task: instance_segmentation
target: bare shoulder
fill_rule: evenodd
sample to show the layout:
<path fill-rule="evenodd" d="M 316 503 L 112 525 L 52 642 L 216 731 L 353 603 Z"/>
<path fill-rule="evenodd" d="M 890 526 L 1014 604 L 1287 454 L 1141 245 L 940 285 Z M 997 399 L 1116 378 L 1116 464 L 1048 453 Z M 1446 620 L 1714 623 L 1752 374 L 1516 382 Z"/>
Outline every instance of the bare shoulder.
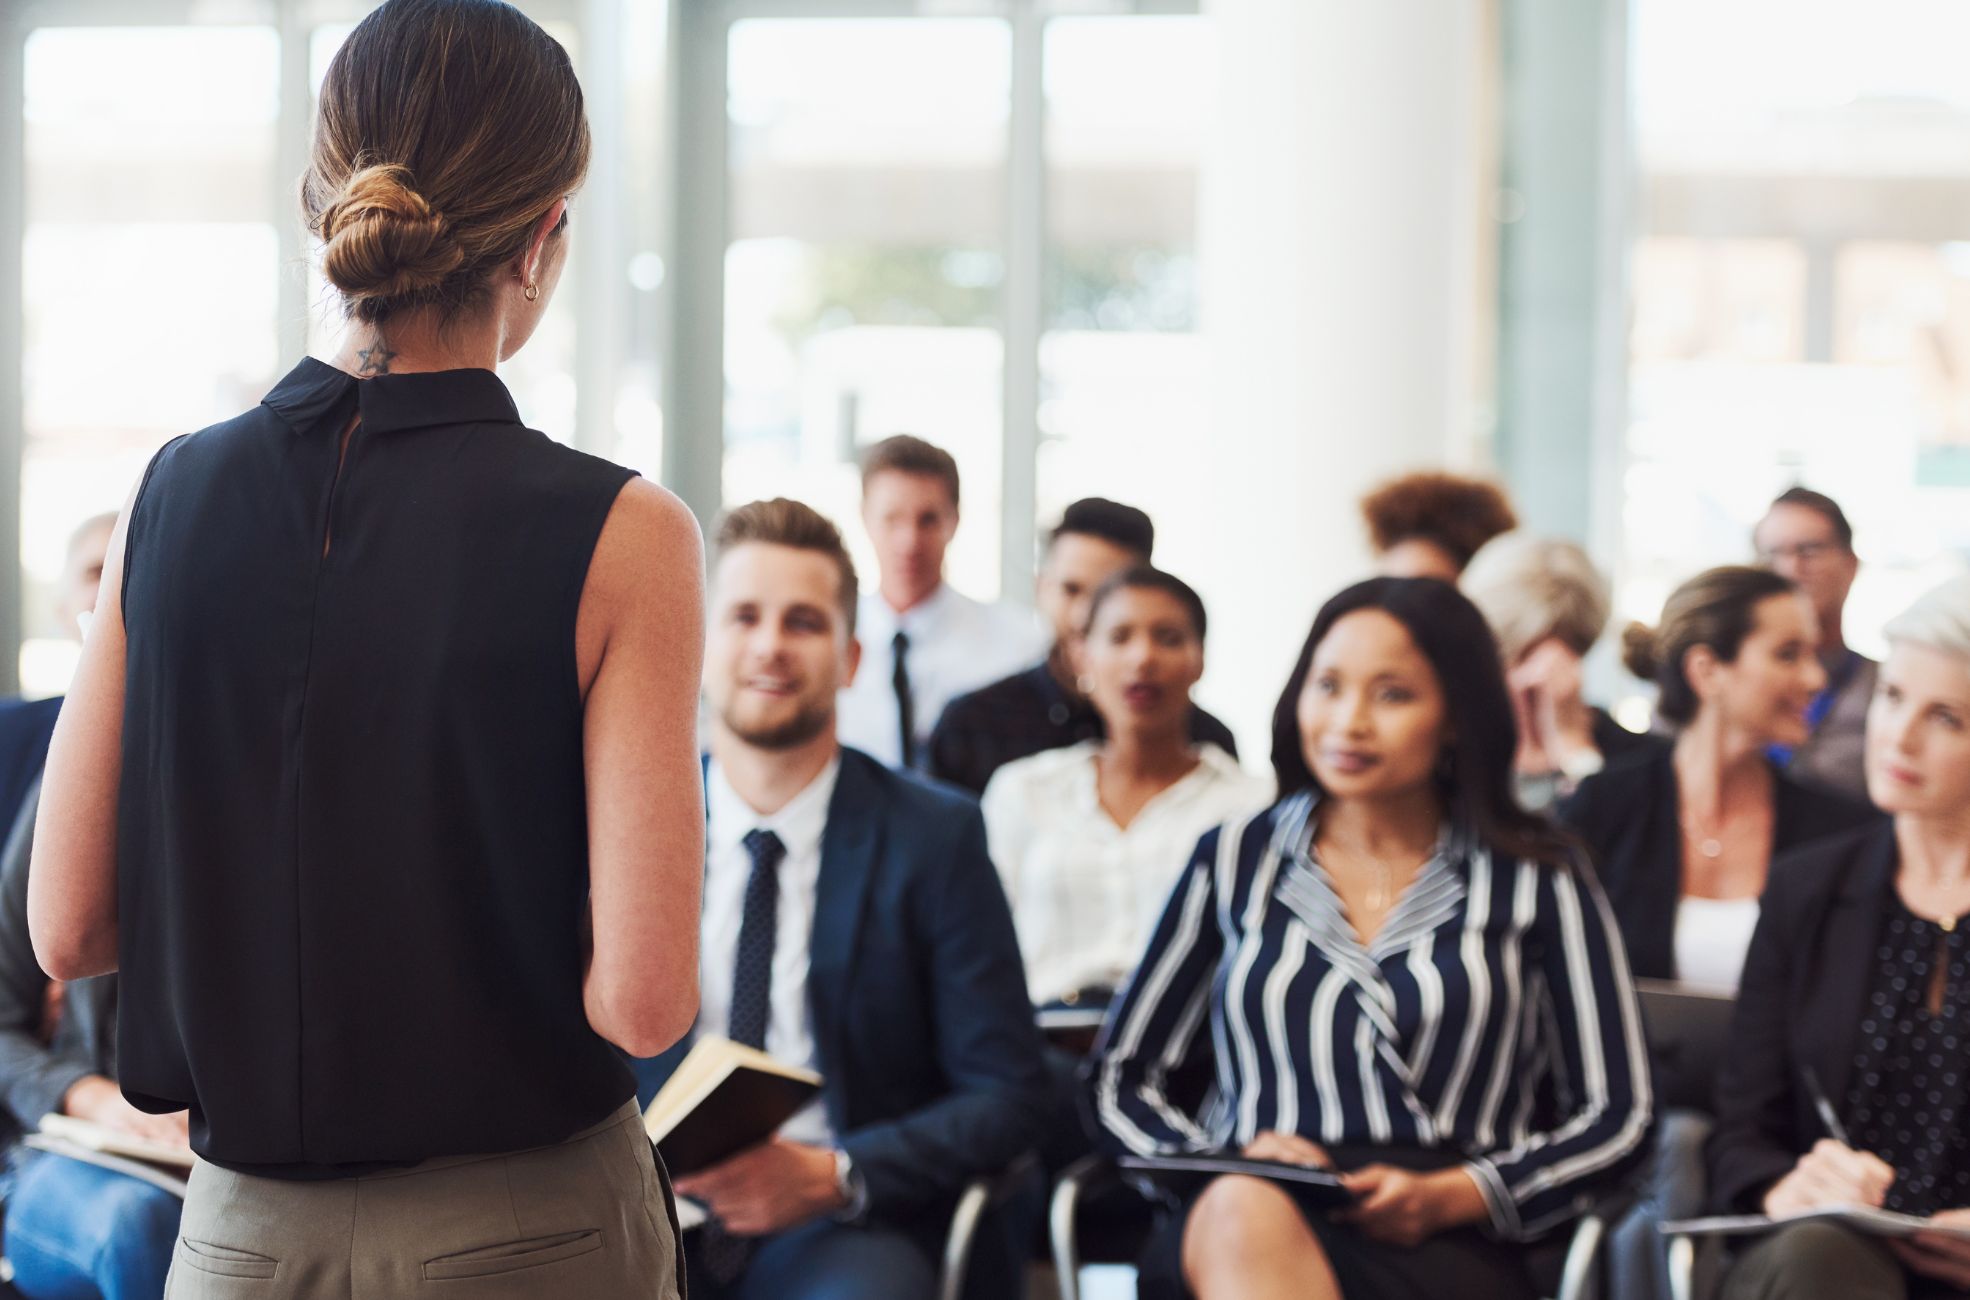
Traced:
<path fill-rule="evenodd" d="M 697 587 L 703 570 L 703 540 L 695 517 L 677 495 L 646 478 L 629 479 L 613 503 L 595 547 L 585 596 L 625 600 L 653 588 Z"/>
<path fill-rule="evenodd" d="M 701 550 L 701 534 L 695 517 L 679 497 L 655 482 L 639 476 L 627 481 L 613 503 L 598 543 L 598 551 L 614 549 L 635 552 L 644 547 L 656 547 L 659 554 L 673 554 L 681 547 L 688 547 L 693 554 Z"/>
<path fill-rule="evenodd" d="M 676 495 L 640 476 L 627 481 L 613 503 L 598 537 L 581 594 L 577 628 L 578 667 L 584 694 L 594 680 L 606 649 L 624 633 L 653 652 L 668 655 L 682 646 L 694 646 L 702 637 L 704 570 L 702 538 L 695 517 Z"/>

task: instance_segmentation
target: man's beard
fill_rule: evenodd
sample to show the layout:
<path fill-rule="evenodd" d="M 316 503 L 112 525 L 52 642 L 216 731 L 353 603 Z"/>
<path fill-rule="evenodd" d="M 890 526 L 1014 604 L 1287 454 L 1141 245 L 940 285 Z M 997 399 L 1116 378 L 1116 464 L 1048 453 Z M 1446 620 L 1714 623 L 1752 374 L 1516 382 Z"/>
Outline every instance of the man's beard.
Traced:
<path fill-rule="evenodd" d="M 721 716 L 725 727 L 741 742 L 756 748 L 771 751 L 789 750 L 806 744 L 833 727 L 836 715 L 830 700 L 806 704 L 790 718 L 771 726 L 750 726 L 741 721 L 729 709 Z"/>

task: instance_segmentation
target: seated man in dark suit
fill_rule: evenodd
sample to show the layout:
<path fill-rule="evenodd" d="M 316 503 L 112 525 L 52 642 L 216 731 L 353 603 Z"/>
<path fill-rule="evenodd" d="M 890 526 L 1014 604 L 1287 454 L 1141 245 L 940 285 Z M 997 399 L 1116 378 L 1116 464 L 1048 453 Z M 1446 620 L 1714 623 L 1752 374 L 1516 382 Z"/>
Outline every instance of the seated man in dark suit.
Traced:
<path fill-rule="evenodd" d="M 748 1300 L 913 1299 L 934 1295 L 938 1254 L 955 1199 L 968 1179 L 1002 1169 L 1038 1141 L 1046 1119 L 1047 1083 L 1008 906 L 990 860 L 978 806 L 955 792 L 884 766 L 835 740 L 835 693 L 856 670 L 854 570 L 835 527 L 803 504 L 779 500 L 739 507 L 720 526 L 709 608 L 705 692 L 710 711 L 700 1019 L 686 1043 L 637 1066 L 645 1105 L 699 1035 L 724 1035 L 823 1076 L 822 1096 L 766 1143 L 678 1183 L 678 1193 L 704 1203 L 714 1222 L 685 1240 L 692 1296 Z"/>
<path fill-rule="evenodd" d="M 1030 755 L 1104 737 L 1103 721 L 1080 688 L 1072 648 L 1085 623 L 1089 598 L 1113 574 L 1150 563 L 1154 540 L 1154 524 L 1144 511 L 1100 498 L 1086 498 L 1070 504 L 1050 536 L 1038 576 L 1035 598 L 1053 626 L 1055 640 L 1044 662 L 953 700 L 942 713 L 929 741 L 929 768 L 936 777 L 980 794 L 999 767 Z M 1237 746 L 1227 726 L 1201 708 L 1193 707 L 1189 726 L 1192 743 L 1213 743 L 1235 758 Z"/>

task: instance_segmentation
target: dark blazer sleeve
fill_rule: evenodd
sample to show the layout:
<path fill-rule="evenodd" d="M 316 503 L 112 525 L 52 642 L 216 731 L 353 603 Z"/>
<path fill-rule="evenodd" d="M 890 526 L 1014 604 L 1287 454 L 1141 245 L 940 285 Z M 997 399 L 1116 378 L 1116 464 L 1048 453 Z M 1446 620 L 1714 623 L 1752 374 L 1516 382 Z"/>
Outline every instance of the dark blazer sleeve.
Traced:
<path fill-rule="evenodd" d="M 24 1129 L 33 1130 L 44 1114 L 57 1111 L 68 1089 L 81 1078 L 96 1072 L 96 1065 L 84 1056 L 51 1049 L 40 1041 L 37 1033 L 42 1017 L 44 995 L 50 981 L 40 968 L 32 950 L 27 921 L 28 871 L 40 782 L 32 782 L 0 856 L 0 1095 Z"/>
<path fill-rule="evenodd" d="M 1681 892 L 1681 842 L 1676 807 L 1676 787 L 1669 749 L 1665 746 L 1641 752 L 1588 778 L 1558 809 L 1558 820 L 1582 841 L 1618 925 L 1633 977 L 1671 980 L 1675 977 L 1673 943 L 1676 914 Z"/>
<path fill-rule="evenodd" d="M 1774 870 L 1763 900 L 1741 978 L 1729 1042 L 1717 1079 L 1716 1125 L 1706 1147 L 1712 1202 L 1726 1212 L 1759 1212 L 1764 1193 L 1797 1163 L 1791 1140 L 1795 1071 L 1788 1040 L 1793 1015 L 1794 961 L 1811 957 L 1801 949 L 1812 943 L 1812 936 L 1800 933 L 1810 909 L 1801 895 L 1810 873 Z"/>
<path fill-rule="evenodd" d="M 925 866 L 911 891 L 912 925 L 921 937 L 934 1037 L 930 1044 L 897 1044 L 899 1051 L 932 1051 L 949 1088 L 941 1098 L 900 1118 L 864 1126 L 839 1139 L 864 1183 L 871 1215 L 906 1217 L 955 1196 L 969 1179 L 1001 1170 L 1040 1141 L 1047 1121 L 1048 1081 L 1009 908 L 987 849 L 983 820 L 975 804 L 947 807 L 952 832 L 927 835 L 917 851 Z"/>
<path fill-rule="evenodd" d="M 990 769 L 975 749 L 974 741 L 978 731 L 975 716 L 982 706 L 975 692 L 957 697 L 947 704 L 933 728 L 928 741 L 928 766 L 930 774 L 940 780 L 967 790 L 975 796 L 981 795 L 991 773 Z"/>

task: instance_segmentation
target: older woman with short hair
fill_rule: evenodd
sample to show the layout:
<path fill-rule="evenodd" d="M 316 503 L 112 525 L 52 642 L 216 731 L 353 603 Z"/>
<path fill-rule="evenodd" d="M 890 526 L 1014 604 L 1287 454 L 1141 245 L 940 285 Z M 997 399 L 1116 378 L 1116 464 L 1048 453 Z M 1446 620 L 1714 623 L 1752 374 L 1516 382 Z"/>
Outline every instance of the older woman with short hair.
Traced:
<path fill-rule="evenodd" d="M 1572 792 L 1580 782 L 1611 762 L 1664 742 L 1630 731 L 1583 698 L 1583 660 L 1604 632 L 1612 609 L 1609 583 L 1584 550 L 1573 542 L 1514 530 L 1485 544 L 1464 571 L 1459 585 L 1486 618 L 1498 640 L 1520 737 L 1513 763 L 1520 800 L 1530 809 L 1545 809 Z"/>
<path fill-rule="evenodd" d="M 1934 1217 L 1938 1227 L 1970 1228 L 1970 925 L 1970 714 L 1970 576 L 1932 590 L 1886 629 L 1890 647 L 1867 718 L 1866 765 L 1870 797 L 1893 819 L 1799 850 L 1775 865 L 1748 955 L 1719 1087 L 1720 1114 L 1708 1154 L 1712 1195 L 1719 1208 L 1785 1215 L 1845 1203 Z M 1884 1300 L 1961 1294 L 1970 1288 L 1970 1240 L 1930 1232 L 1891 1241 L 1822 1221 L 1786 1227 L 1743 1248 L 1724 1279 L 1729 1300 Z"/>

